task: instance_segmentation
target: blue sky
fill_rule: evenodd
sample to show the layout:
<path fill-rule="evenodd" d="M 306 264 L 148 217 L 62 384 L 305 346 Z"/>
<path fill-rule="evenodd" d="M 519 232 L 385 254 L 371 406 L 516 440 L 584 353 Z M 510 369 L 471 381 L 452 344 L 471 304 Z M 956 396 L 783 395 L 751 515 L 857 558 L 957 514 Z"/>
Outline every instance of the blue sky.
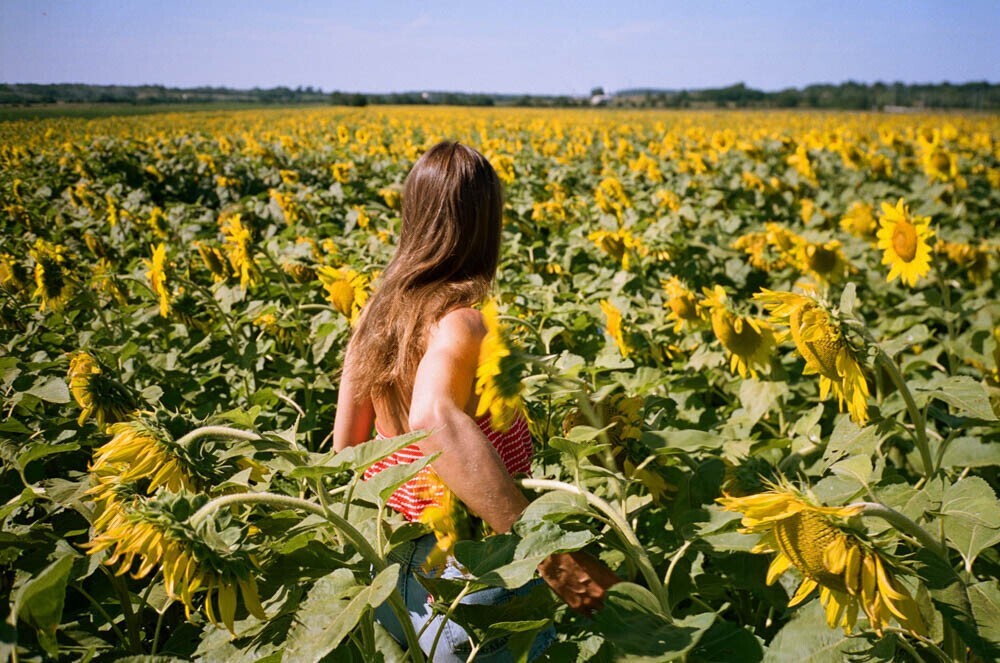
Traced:
<path fill-rule="evenodd" d="M 401 0 L 251 2 L 212 1 L 0 0 L 0 83 L 162 84 L 182 87 L 208 85 L 240 88 L 309 85 L 327 90 L 377 92 L 423 90 L 546 94 L 584 94 L 597 85 L 612 91 L 631 87 L 692 88 L 720 86 L 738 82 L 766 90 L 803 86 L 813 82 L 874 81 L 933 82 L 1000 81 L 1000 0 L 940 1 L 721 1 L 666 2 L 621 0 L 615 2 L 523 1 L 405 2 Z"/>

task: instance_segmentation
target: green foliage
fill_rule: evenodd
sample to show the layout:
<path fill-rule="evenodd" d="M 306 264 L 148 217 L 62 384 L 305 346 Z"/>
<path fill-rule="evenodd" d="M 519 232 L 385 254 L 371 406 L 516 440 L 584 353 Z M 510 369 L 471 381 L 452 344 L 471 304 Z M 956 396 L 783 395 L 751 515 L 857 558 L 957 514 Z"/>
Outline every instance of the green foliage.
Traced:
<path fill-rule="evenodd" d="M 1000 523 L 997 233 L 1000 229 L 1000 125 L 992 117 L 764 114 L 570 113 L 362 108 L 0 123 L 0 405 L 0 592 L 12 606 L 0 636 L 0 652 L 27 660 L 418 660 L 376 622 L 376 606 L 399 608 L 395 554 L 428 531 L 385 506 L 390 494 L 436 458 L 390 468 L 363 482 L 367 467 L 428 435 L 421 431 L 332 452 L 331 431 L 353 306 L 391 257 L 400 222 L 398 192 L 414 159 L 441 135 L 481 147 L 506 180 L 505 229 L 498 285 L 536 446 L 529 506 L 511 532 L 459 541 L 454 550 L 463 578 L 424 578 L 436 611 L 449 614 L 471 634 L 470 650 L 503 640 L 522 659 L 543 628 L 558 632 L 549 656 L 558 661 L 993 660 L 1000 645 Z M 802 575 L 794 569 L 767 585 L 771 556 L 752 552 L 759 539 L 741 532 L 741 514 L 721 509 L 718 497 L 760 494 L 783 480 L 830 508 L 863 501 L 893 508 L 894 522 L 862 514 L 837 525 L 886 559 L 930 626 L 920 637 L 891 625 L 879 635 L 861 615 L 850 636 L 829 627 L 818 599 L 787 607 Z M 702 293 L 721 285 L 729 312 L 762 322 L 766 313 L 752 297 L 763 289 L 788 292 L 807 282 L 854 354 L 868 391 L 863 423 L 823 389 L 792 336 L 779 339 L 751 377 L 735 374 Z M 455 602 L 475 589 L 521 587 L 550 553 L 581 550 L 597 556 L 622 578 L 592 620 L 569 611 L 542 585 L 500 609 Z M 895 203 L 900 197 L 935 230 L 931 270 L 911 286 L 887 282 L 882 249 L 839 223 L 854 203 Z M 178 565 L 143 566 L 153 534 L 109 566 L 112 546 L 86 555 L 90 541 L 126 540 L 139 522 L 157 524 L 214 587 L 196 586 L 185 604 Z M 733 243 L 778 232 L 772 224 L 801 237 L 795 253 L 753 255 Z M 113 423 L 141 418 L 157 424 L 145 466 Z M 803 257 L 835 242 L 849 266 L 840 278 L 816 276 Z M 106 390 L 70 373 L 71 356 L 90 352 Z M 143 413 L 95 409 L 81 420 L 84 399 L 110 395 Z M 317 270 L 354 270 L 365 286 L 327 288 Z M 616 208 L 596 195 L 605 180 L 617 181 L 627 200 Z M 719 102 L 741 104 L 752 91 L 738 85 L 720 92 Z M 664 285 L 675 277 L 695 304 L 687 310 Z M 155 279 L 154 252 L 162 244 L 166 262 Z M 620 331 L 611 328 L 608 303 L 621 313 Z M 794 165 L 804 149 L 814 178 Z M 827 90 L 816 89 L 809 103 L 828 105 Z M 124 462 L 140 476 L 119 483 Z"/>

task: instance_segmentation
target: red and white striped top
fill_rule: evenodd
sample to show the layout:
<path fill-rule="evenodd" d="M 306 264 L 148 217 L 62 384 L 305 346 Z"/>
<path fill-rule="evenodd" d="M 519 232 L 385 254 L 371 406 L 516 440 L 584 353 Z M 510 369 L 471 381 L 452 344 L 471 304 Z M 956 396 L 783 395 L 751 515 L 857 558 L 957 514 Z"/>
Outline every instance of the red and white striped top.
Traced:
<path fill-rule="evenodd" d="M 510 475 L 521 474 L 529 474 L 533 453 L 532 439 L 525 418 L 519 413 L 506 431 L 496 431 L 492 427 L 489 413 L 477 420 L 477 424 L 496 450 Z M 436 484 L 428 479 L 431 471 L 429 465 L 397 489 L 387 501 L 387 505 L 400 513 L 409 521 L 417 521 L 424 508 L 434 504 L 435 490 Z M 374 464 L 365 471 L 363 478 L 366 480 L 389 467 L 413 462 L 425 456 L 416 443 L 399 450 Z M 377 440 L 386 438 L 378 430 L 376 424 Z"/>

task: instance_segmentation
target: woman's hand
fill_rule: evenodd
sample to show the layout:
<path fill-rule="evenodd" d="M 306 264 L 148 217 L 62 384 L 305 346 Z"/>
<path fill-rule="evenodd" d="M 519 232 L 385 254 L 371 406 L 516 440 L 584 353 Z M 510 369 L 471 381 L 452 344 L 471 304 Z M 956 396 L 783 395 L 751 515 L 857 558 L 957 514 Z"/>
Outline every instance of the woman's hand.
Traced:
<path fill-rule="evenodd" d="M 588 616 L 602 607 L 606 589 L 621 581 L 604 563 L 584 552 L 554 553 L 538 566 L 540 575 L 560 598 L 572 609 L 581 614 Z"/>

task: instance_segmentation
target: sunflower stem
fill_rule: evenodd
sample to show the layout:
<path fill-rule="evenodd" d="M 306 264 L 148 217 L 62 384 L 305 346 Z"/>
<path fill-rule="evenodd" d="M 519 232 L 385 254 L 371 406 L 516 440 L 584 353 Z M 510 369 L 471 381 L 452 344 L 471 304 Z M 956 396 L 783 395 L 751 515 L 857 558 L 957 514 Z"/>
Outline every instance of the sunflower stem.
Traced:
<path fill-rule="evenodd" d="M 692 540 L 688 540 L 672 555 L 671 560 L 664 578 L 663 584 L 666 589 L 667 598 L 669 599 L 669 584 L 675 569 L 677 565 L 693 542 Z"/>
<path fill-rule="evenodd" d="M 296 304 L 299 311 L 327 311 L 335 313 L 340 313 L 335 308 L 327 304 L 311 303 Z"/>
<path fill-rule="evenodd" d="M 115 575 L 102 566 L 102 568 L 108 576 L 121 604 L 126 626 L 126 631 L 128 636 L 130 649 L 133 654 L 143 654 L 139 630 L 140 626 L 136 615 L 133 609 L 129 592 L 121 576 Z"/>
<path fill-rule="evenodd" d="M 349 522 L 331 510 L 304 499 L 272 493 L 238 493 L 214 498 L 201 507 L 188 521 L 197 528 L 204 520 L 218 510 L 226 506 L 238 504 L 267 504 L 273 506 L 295 508 L 324 518 L 330 523 L 351 542 L 366 561 L 371 564 L 376 574 L 387 567 L 386 561 L 380 557 L 367 539 Z M 424 657 L 406 607 L 397 587 L 387 600 L 404 630 L 410 654 L 418 663 L 423 663 Z"/>
<path fill-rule="evenodd" d="M 171 597 L 161 611 L 158 611 L 158 615 L 155 627 L 150 654 L 151 656 L 155 656 L 158 650 L 161 631 L 164 619 L 169 607 L 173 604 L 173 600 Z"/>
<path fill-rule="evenodd" d="M 626 554 L 632 557 L 668 619 L 672 617 L 666 588 L 660 580 L 641 543 L 623 515 L 609 503 L 595 495 L 574 485 L 558 481 L 545 479 L 520 479 L 516 482 L 524 488 L 535 490 L 559 490 L 582 496 L 594 508 L 606 515 L 618 533 L 626 542 Z"/>
<path fill-rule="evenodd" d="M 935 473 L 935 469 L 926 434 L 926 422 L 896 364 L 894 360 L 886 354 L 882 347 L 876 344 L 877 352 L 877 359 L 883 366 L 902 396 L 913 425 L 913 432 L 916 445 L 920 454 L 925 476 L 929 478 Z"/>
<path fill-rule="evenodd" d="M 325 509 L 320 505 L 304 499 L 279 494 L 262 492 L 263 493 L 240 493 L 220 496 L 211 500 L 201 507 L 190 519 L 192 526 L 197 527 L 209 516 L 223 507 L 238 504 L 267 504 L 273 506 L 295 508 L 324 518 L 344 533 L 347 538 L 358 550 L 364 558 L 375 566 L 377 571 L 384 569 L 386 565 L 369 542 L 353 525 L 336 513 Z"/>
<path fill-rule="evenodd" d="M 122 644 L 126 643 L 127 639 L 125 635 L 113 619 L 99 602 L 78 583 L 75 583 L 70 585 L 88 600 L 94 608 L 108 623 L 111 629 L 119 639 Z"/>
<path fill-rule="evenodd" d="M 952 315 L 952 304 L 950 288 L 946 279 L 942 271 L 938 260 L 932 260 L 937 282 L 938 283 L 945 309 L 944 321 L 948 332 L 949 341 L 955 342 L 956 337 L 956 332 L 954 322 Z M 948 363 L 949 375 L 955 375 L 955 359 L 950 344 L 945 346 L 945 352 Z"/>
<path fill-rule="evenodd" d="M 947 550 L 941 543 L 915 522 L 903 514 L 883 504 L 872 502 L 858 502 L 849 506 L 854 507 L 862 507 L 862 516 L 868 516 L 881 518 L 897 529 L 913 537 L 926 548 L 943 559 L 947 560 Z"/>
<path fill-rule="evenodd" d="M 278 275 L 281 286 L 290 303 L 291 308 L 294 312 L 294 321 L 296 326 L 295 343 L 300 357 L 305 356 L 305 349 L 302 340 L 302 336 L 306 328 L 300 315 L 299 301 L 294 295 L 284 271 L 265 248 L 261 247 L 259 249 L 269 264 L 274 268 Z M 308 389 L 308 380 L 306 383 Z"/>
<path fill-rule="evenodd" d="M 241 440 L 252 441 L 264 439 L 259 434 L 249 431 L 223 426 L 204 426 L 191 431 L 177 440 L 177 444 L 186 448 L 195 440 L 202 437 L 220 437 Z"/>
<path fill-rule="evenodd" d="M 427 655 L 430 660 L 434 660 L 436 650 L 440 639 L 458 605 L 469 593 L 472 586 L 472 582 L 466 582 L 465 585 L 449 606 L 443 616 L 442 621 L 436 633 L 430 649 Z M 430 624 L 432 620 L 430 620 L 424 625 Z"/>

